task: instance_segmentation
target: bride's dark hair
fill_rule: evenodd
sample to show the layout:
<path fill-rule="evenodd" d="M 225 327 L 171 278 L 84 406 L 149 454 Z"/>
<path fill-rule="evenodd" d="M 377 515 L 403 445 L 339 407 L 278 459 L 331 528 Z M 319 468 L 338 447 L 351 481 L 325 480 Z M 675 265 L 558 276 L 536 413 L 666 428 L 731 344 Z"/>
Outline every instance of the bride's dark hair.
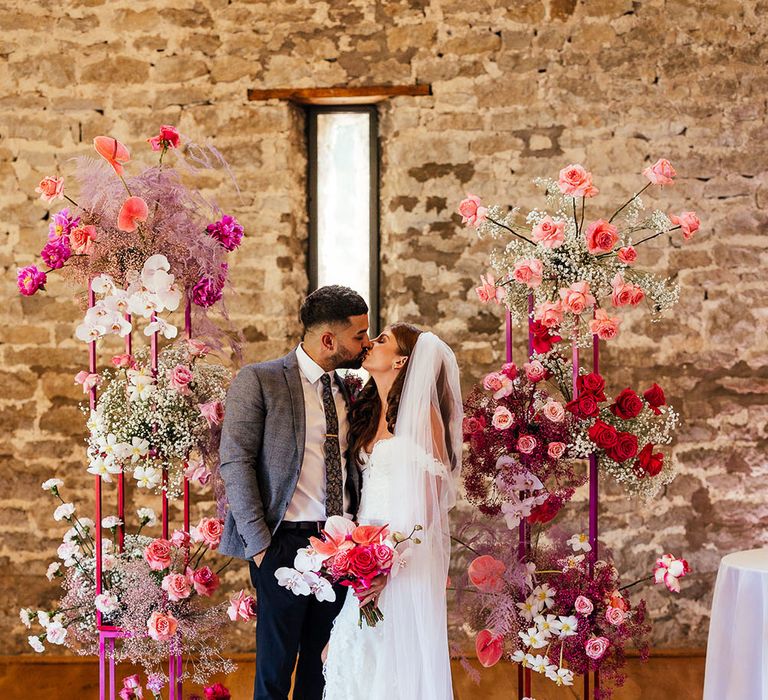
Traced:
<path fill-rule="evenodd" d="M 365 385 L 357 399 L 351 406 L 349 414 L 349 448 L 352 456 L 360 465 L 361 461 L 360 454 L 362 449 L 370 446 L 376 435 L 382 406 L 375 381 L 372 376 Z M 389 328 L 397 344 L 397 352 L 401 355 L 408 357 L 412 354 L 419 336 L 422 332 L 418 327 L 403 322 L 394 324 Z M 407 369 L 407 359 L 406 363 L 394 381 L 388 393 L 386 419 L 389 432 L 394 432 L 400 400 Z"/>

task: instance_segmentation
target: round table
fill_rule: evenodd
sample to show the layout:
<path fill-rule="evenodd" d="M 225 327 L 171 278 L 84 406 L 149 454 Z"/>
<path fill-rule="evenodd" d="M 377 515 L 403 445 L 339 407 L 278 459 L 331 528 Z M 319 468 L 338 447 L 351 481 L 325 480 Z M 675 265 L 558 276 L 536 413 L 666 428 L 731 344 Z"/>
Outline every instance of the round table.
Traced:
<path fill-rule="evenodd" d="M 768 700 L 768 548 L 729 554 L 721 560 L 714 592 L 707 649 L 704 694 L 704 700 Z"/>

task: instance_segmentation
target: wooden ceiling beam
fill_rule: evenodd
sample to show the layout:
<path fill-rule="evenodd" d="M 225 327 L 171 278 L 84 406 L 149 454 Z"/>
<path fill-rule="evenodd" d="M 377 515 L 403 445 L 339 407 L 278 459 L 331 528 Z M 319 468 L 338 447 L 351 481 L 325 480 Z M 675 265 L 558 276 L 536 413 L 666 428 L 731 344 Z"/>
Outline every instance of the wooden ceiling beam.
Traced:
<path fill-rule="evenodd" d="M 347 87 L 259 89 L 248 89 L 248 101 L 261 101 L 273 99 L 286 100 L 299 104 L 312 105 L 374 104 L 392 97 L 405 96 L 428 96 L 432 94 L 431 85 L 423 84 L 419 85 L 402 85 Z"/>

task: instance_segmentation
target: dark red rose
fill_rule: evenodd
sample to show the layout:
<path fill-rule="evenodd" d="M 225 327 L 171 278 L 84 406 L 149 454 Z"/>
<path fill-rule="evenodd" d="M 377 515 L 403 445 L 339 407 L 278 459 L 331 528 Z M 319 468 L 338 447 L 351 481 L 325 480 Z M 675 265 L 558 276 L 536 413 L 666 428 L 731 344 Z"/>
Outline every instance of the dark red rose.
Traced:
<path fill-rule="evenodd" d="M 480 416 L 464 417 L 462 425 L 463 432 L 465 436 L 470 436 L 482 430 L 486 424 L 485 419 L 481 414 Z"/>
<path fill-rule="evenodd" d="M 656 415 L 659 415 L 661 412 L 658 407 L 666 404 L 666 400 L 663 389 L 657 384 L 655 383 L 643 393 L 643 397 L 645 398 L 649 405 Z"/>
<path fill-rule="evenodd" d="M 566 404 L 566 409 L 578 417 L 582 418 L 595 417 L 599 414 L 599 407 L 595 396 L 590 393 L 583 393 L 578 398 L 573 400 Z"/>
<path fill-rule="evenodd" d="M 509 362 L 504 364 L 501 369 L 501 373 L 508 377 L 510 380 L 514 380 L 518 376 L 518 371 L 516 366 L 513 362 Z"/>
<path fill-rule="evenodd" d="M 615 446 L 618 441 L 618 433 L 614 427 L 598 419 L 593 426 L 590 427 L 588 431 L 589 438 L 601 449 L 609 449 Z"/>
<path fill-rule="evenodd" d="M 654 444 L 648 442 L 639 453 L 634 466 L 651 476 L 655 476 L 659 474 L 663 467 L 663 453 L 653 453 Z"/>
<path fill-rule="evenodd" d="M 358 578 L 365 578 L 377 570 L 378 566 L 377 560 L 371 546 L 358 546 L 350 551 L 349 558 L 349 571 Z"/>
<path fill-rule="evenodd" d="M 626 420 L 636 417 L 643 409 L 643 403 L 639 396 L 630 388 L 626 388 L 616 397 L 615 401 L 610 407 L 611 412 L 615 415 Z"/>
<path fill-rule="evenodd" d="M 552 520 L 558 513 L 562 506 L 560 500 L 550 495 L 545 502 L 533 508 L 527 519 L 530 523 L 538 523 L 543 524 Z"/>
<path fill-rule="evenodd" d="M 605 384 L 604 378 L 600 375 L 594 372 L 585 375 L 581 375 L 578 379 L 579 394 L 589 393 L 594 395 L 597 401 L 605 401 L 606 399 L 604 392 Z"/>
<path fill-rule="evenodd" d="M 215 684 L 205 688 L 204 691 L 205 700 L 230 700 L 231 696 L 230 691 L 220 683 Z"/>
<path fill-rule="evenodd" d="M 550 334 L 550 330 L 539 321 L 532 321 L 531 326 L 533 337 L 533 347 L 535 352 L 540 353 L 545 353 L 552 349 L 553 344 L 562 340 L 559 335 Z"/>
<path fill-rule="evenodd" d="M 623 432 L 617 432 L 617 444 L 606 451 L 607 455 L 616 462 L 623 462 L 637 455 L 638 449 L 637 437 L 631 433 Z"/>

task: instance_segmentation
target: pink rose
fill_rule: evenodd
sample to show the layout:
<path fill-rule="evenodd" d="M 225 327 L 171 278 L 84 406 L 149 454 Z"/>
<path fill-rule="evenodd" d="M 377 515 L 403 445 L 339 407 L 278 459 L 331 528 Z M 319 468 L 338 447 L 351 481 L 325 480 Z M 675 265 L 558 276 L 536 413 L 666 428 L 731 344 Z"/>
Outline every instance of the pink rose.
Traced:
<path fill-rule="evenodd" d="M 542 412 L 545 417 L 552 422 L 559 423 L 565 418 L 565 410 L 563 405 L 555 400 L 551 399 L 542 407 Z"/>
<path fill-rule="evenodd" d="M 188 385 L 193 379 L 193 372 L 188 367 L 181 365 L 177 365 L 176 367 L 168 371 L 169 380 L 172 387 L 181 394 L 188 395 L 191 393 Z"/>
<path fill-rule="evenodd" d="M 188 339 L 186 341 L 188 350 L 191 356 L 201 358 L 205 357 L 210 351 L 210 347 L 203 342 L 195 339 Z"/>
<path fill-rule="evenodd" d="M 560 289 L 559 292 L 564 309 L 578 316 L 587 309 L 595 304 L 595 298 L 591 295 L 590 290 L 589 283 L 585 281 L 580 281 L 572 284 L 568 289 Z"/>
<path fill-rule="evenodd" d="M 571 164 L 562 169 L 559 174 L 558 186 L 562 193 L 575 197 L 592 197 L 597 195 L 599 191 L 592 183 L 592 175 L 588 172 L 580 164 Z"/>
<path fill-rule="evenodd" d="M 201 415 L 205 418 L 208 423 L 209 427 L 220 425 L 224 418 L 224 405 L 219 401 L 215 401 L 197 405 Z"/>
<path fill-rule="evenodd" d="M 462 427 L 464 435 L 471 435 L 484 429 L 486 425 L 485 417 L 481 416 L 474 416 L 470 417 L 465 417 L 462 422 Z"/>
<path fill-rule="evenodd" d="M 190 534 L 185 531 L 176 529 L 172 534 L 170 541 L 173 546 L 179 548 L 184 548 L 189 547 L 191 540 Z"/>
<path fill-rule="evenodd" d="M 533 240 L 541 243 L 547 248 L 554 249 L 562 245 L 564 241 L 564 235 L 565 223 L 561 221 L 554 221 L 550 216 L 546 216 L 532 228 L 532 236 Z"/>
<path fill-rule="evenodd" d="M 549 443 L 547 452 L 549 457 L 555 460 L 560 459 L 566 451 L 566 444 L 562 442 L 553 442 Z"/>
<path fill-rule="evenodd" d="M 92 252 L 93 244 L 98 238 L 96 228 L 92 225 L 86 225 L 78 227 L 71 231 L 69 235 L 70 245 L 73 253 L 84 255 L 88 255 Z"/>
<path fill-rule="evenodd" d="M 476 288 L 475 290 L 481 303 L 487 303 L 493 300 L 496 304 L 500 304 L 503 300 L 505 296 L 505 290 L 501 287 L 497 287 L 493 275 L 489 273 L 487 276 L 480 275 L 481 286 Z"/>
<path fill-rule="evenodd" d="M 513 381 L 508 374 L 503 373 L 499 373 L 500 388 L 495 391 L 493 395 L 494 399 L 498 400 L 510 395 L 514 388 Z"/>
<path fill-rule="evenodd" d="M 494 392 L 499 390 L 502 386 L 502 375 L 497 372 L 493 372 L 486 375 L 483 380 L 483 386 L 485 390 Z"/>
<path fill-rule="evenodd" d="M 680 226 L 684 239 L 687 240 L 691 239 L 700 227 L 700 221 L 695 212 L 688 211 L 686 212 L 682 212 L 678 215 L 671 215 L 670 219 L 673 224 Z"/>
<path fill-rule="evenodd" d="M 166 641 L 174 636 L 177 628 L 178 622 L 171 613 L 163 613 L 156 611 L 151 614 L 147 622 L 149 636 L 157 641 Z"/>
<path fill-rule="evenodd" d="M 618 259 L 625 264 L 630 265 L 637 260 L 637 253 L 634 247 L 630 246 L 619 248 L 617 255 Z"/>
<path fill-rule="evenodd" d="M 585 644 L 585 650 L 588 657 L 594 660 L 599 660 L 605 653 L 609 645 L 609 640 L 604 637 L 593 637 Z"/>
<path fill-rule="evenodd" d="M 180 141 L 180 137 L 176 128 L 169 125 L 162 125 L 160 128 L 160 135 L 147 139 L 150 144 L 153 151 L 157 151 L 168 148 L 178 148 Z"/>
<path fill-rule="evenodd" d="M 532 361 L 525 363 L 523 367 L 527 378 L 531 383 L 536 383 L 545 379 L 546 378 L 547 370 L 539 360 L 532 360 Z"/>
<path fill-rule="evenodd" d="M 337 580 L 347 575 L 350 566 L 349 549 L 342 549 L 334 555 L 330 563 L 330 572 L 332 577 Z"/>
<path fill-rule="evenodd" d="M 597 309 L 595 313 L 595 318 L 589 322 L 590 332 L 603 340 L 607 340 L 614 339 L 618 334 L 621 321 L 618 317 L 609 317 L 607 312 L 603 309 Z"/>
<path fill-rule="evenodd" d="M 144 550 L 143 555 L 151 570 L 161 571 L 169 567 L 171 560 L 171 550 L 172 546 L 170 541 L 163 539 L 154 539 Z"/>
<path fill-rule="evenodd" d="M 588 598 L 580 594 L 576 599 L 574 604 L 576 612 L 585 615 L 589 615 L 593 611 L 594 607 L 592 601 Z"/>
<path fill-rule="evenodd" d="M 600 219 L 589 225 L 586 234 L 586 240 L 589 253 L 593 254 L 611 252 L 619 239 L 617 227 L 604 220 Z"/>
<path fill-rule="evenodd" d="M 202 487 L 207 484 L 211 477 L 211 471 L 201 462 L 195 462 L 188 465 L 184 472 L 184 476 L 188 481 L 196 483 Z"/>
<path fill-rule="evenodd" d="M 521 453 L 526 454 L 532 454 L 535 450 L 538 444 L 538 442 L 535 437 L 528 435 L 523 435 L 518 438 L 517 444 L 517 448 Z"/>
<path fill-rule="evenodd" d="M 513 424 L 514 418 L 513 414 L 507 409 L 504 407 L 500 406 L 495 409 L 492 419 L 492 425 L 498 430 L 504 430 L 509 428 Z"/>
<path fill-rule="evenodd" d="M 50 203 L 60 198 L 63 198 L 63 190 L 64 182 L 63 178 L 48 176 L 41 180 L 35 192 L 40 194 L 40 199 L 46 203 Z"/>
<path fill-rule="evenodd" d="M 672 184 L 676 173 L 673 167 L 669 161 L 665 159 L 659 159 L 655 164 L 644 169 L 642 173 L 652 184 L 663 185 Z"/>
<path fill-rule="evenodd" d="M 251 595 L 247 595 L 244 590 L 240 590 L 234 597 L 230 599 L 230 605 L 227 611 L 228 615 L 233 622 L 239 619 L 244 621 L 248 621 L 256 617 L 256 601 Z"/>
<path fill-rule="evenodd" d="M 619 307 L 631 304 L 634 294 L 634 285 L 628 283 L 624 281 L 620 273 L 617 273 L 611 281 L 612 293 L 612 303 L 615 307 Z"/>
<path fill-rule="evenodd" d="M 184 575 L 176 573 L 171 573 L 164 577 L 161 584 L 161 588 L 166 591 L 169 600 L 174 602 L 188 598 L 192 591 L 189 579 Z"/>
<path fill-rule="evenodd" d="M 479 228 L 480 224 L 486 220 L 487 214 L 487 208 L 481 205 L 481 199 L 475 195 L 469 194 L 459 205 L 459 212 L 462 217 L 462 223 Z"/>
<path fill-rule="evenodd" d="M 128 353 L 124 353 L 112 357 L 111 361 L 114 367 L 124 369 L 130 369 L 135 368 L 136 365 L 135 360 L 132 355 Z"/>
<path fill-rule="evenodd" d="M 202 518 L 198 525 L 191 530 L 191 537 L 193 542 L 203 542 L 208 546 L 213 549 L 217 548 L 220 542 L 223 532 L 223 520 L 215 518 Z"/>
<path fill-rule="evenodd" d="M 632 298 L 630 303 L 634 306 L 639 304 L 645 297 L 645 293 L 641 286 L 633 285 L 632 288 Z"/>
<path fill-rule="evenodd" d="M 218 588 L 220 584 L 220 580 L 217 574 L 212 571 L 207 565 L 195 571 L 192 575 L 192 580 L 195 591 L 202 596 L 211 596 Z M 192 570 L 188 569 L 188 573 Z"/>
<path fill-rule="evenodd" d="M 520 259 L 515 265 L 513 272 L 514 279 L 520 284 L 524 284 L 533 289 L 539 286 L 542 282 L 543 268 L 541 261 L 535 258 Z"/>
<path fill-rule="evenodd" d="M 394 552 L 392 548 L 384 544 L 375 543 L 372 546 L 373 553 L 380 570 L 387 571 L 391 568 L 394 556 Z"/>
<path fill-rule="evenodd" d="M 546 328 L 554 328 L 559 326 L 562 322 L 563 312 L 561 301 L 551 302 L 547 301 L 541 303 L 535 308 L 534 319 L 540 322 Z"/>
<path fill-rule="evenodd" d="M 501 373 L 509 379 L 513 380 L 517 377 L 518 373 L 517 367 L 514 362 L 509 362 L 502 365 Z"/>
<path fill-rule="evenodd" d="M 622 625 L 629 615 L 622 608 L 609 606 L 606 611 L 605 616 L 606 620 L 611 624 L 615 626 Z"/>

